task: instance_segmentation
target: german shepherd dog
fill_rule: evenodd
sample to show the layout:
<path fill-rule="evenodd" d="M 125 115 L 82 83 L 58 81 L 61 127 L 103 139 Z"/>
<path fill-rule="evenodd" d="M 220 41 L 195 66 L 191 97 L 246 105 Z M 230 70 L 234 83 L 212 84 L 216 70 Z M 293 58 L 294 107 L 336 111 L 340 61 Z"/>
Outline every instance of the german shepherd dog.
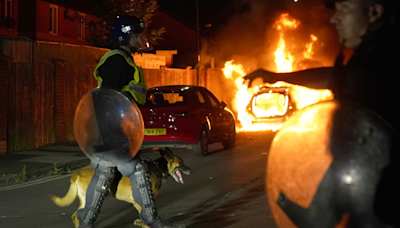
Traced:
<path fill-rule="evenodd" d="M 181 172 L 187 175 L 191 174 L 191 169 L 184 164 L 182 159 L 178 156 L 173 154 L 169 147 L 164 150 L 159 149 L 159 153 L 163 156 L 153 161 L 146 159 L 146 162 L 149 168 L 149 174 L 151 181 L 152 188 L 154 196 L 157 196 L 162 185 L 166 180 L 168 176 L 172 176 L 177 182 L 183 184 L 183 180 Z M 72 176 L 70 180 L 70 187 L 66 195 L 62 198 L 52 195 L 51 196 L 52 201 L 57 205 L 61 207 L 66 207 L 73 203 L 78 196 L 80 203 L 78 209 L 84 208 L 86 200 L 86 191 L 91 179 L 94 174 L 94 170 L 89 165 L 77 170 Z M 128 177 L 123 177 L 118 171 L 114 180 L 110 186 L 108 195 L 115 197 L 116 199 L 130 203 L 140 212 L 141 208 L 135 201 L 132 196 L 131 189 L 131 184 Z M 79 220 L 77 220 L 76 212 L 71 216 L 74 226 L 77 228 L 79 225 Z M 143 228 L 148 227 L 139 220 L 141 219 L 136 219 L 134 224 Z"/>

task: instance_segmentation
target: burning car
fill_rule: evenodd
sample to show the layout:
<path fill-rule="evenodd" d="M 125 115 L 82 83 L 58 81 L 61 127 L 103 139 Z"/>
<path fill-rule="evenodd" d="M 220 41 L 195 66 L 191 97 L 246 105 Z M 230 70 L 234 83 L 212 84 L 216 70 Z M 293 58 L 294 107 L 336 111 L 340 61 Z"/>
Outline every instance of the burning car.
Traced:
<path fill-rule="evenodd" d="M 301 25 L 301 21 L 290 16 L 289 13 L 282 13 L 271 26 L 270 35 L 274 32 L 278 38 L 276 41 L 276 48 L 268 44 L 265 54 L 259 57 L 260 61 L 243 60 L 243 58 L 233 59 L 226 62 L 222 71 L 226 79 L 234 83 L 237 89 L 233 94 L 232 107 L 237 116 L 239 123 L 238 132 L 245 131 L 275 131 L 279 130 L 285 120 L 295 112 L 313 104 L 323 101 L 333 99 L 333 93 L 325 86 L 329 81 L 327 78 L 330 73 L 332 61 L 326 56 L 321 54 L 325 43 L 317 37 L 317 34 L 301 33 L 305 29 L 300 29 Z M 290 77 L 292 72 L 296 72 L 296 77 L 301 80 L 287 80 L 282 76 Z M 272 80 L 277 72 L 280 74 L 279 80 Z M 313 81 L 317 78 L 315 86 L 308 83 L 302 83 Z M 256 65 L 260 69 L 250 72 Z M 272 74 L 270 75 L 263 69 L 268 69 Z M 303 87 L 306 84 L 312 87 Z M 275 42 L 268 39 L 268 42 Z M 295 84 L 288 83 L 290 81 Z"/>
<path fill-rule="evenodd" d="M 253 122 L 258 122 L 279 123 L 284 122 L 294 111 L 294 107 L 292 99 L 290 95 L 290 87 L 271 87 L 265 86 L 260 88 L 258 92 L 254 93 L 246 109 L 248 113 L 254 117 Z"/>

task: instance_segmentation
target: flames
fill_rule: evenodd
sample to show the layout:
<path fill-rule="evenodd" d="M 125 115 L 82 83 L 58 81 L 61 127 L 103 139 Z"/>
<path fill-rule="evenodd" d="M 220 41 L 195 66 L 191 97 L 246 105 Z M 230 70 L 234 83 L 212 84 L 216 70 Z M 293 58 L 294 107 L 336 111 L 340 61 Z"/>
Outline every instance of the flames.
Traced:
<path fill-rule="evenodd" d="M 245 82 L 243 78 L 246 74 L 246 72 L 241 64 L 234 64 L 233 60 L 225 63 L 225 67 L 221 70 L 224 72 L 225 78 L 229 79 L 234 80 L 235 84 L 238 89 L 234 98 L 233 103 L 234 103 L 233 107 L 235 112 L 237 112 L 237 118 L 242 126 L 236 131 L 248 131 L 271 130 L 278 130 L 281 126 L 272 125 L 267 123 L 254 124 L 255 118 L 251 114 L 247 112 L 247 106 L 251 100 L 254 93 L 258 92 L 260 87 L 248 88 L 248 82 Z"/>
<path fill-rule="evenodd" d="M 284 38 L 284 34 L 286 30 L 294 29 L 298 27 L 300 24 L 300 22 L 296 20 L 289 18 L 289 15 L 286 13 L 281 15 L 279 19 L 275 22 L 274 27 L 278 30 L 279 34 L 279 39 L 277 47 L 277 49 L 274 54 L 275 56 L 275 61 L 277 68 L 277 72 L 292 72 L 293 70 L 293 64 L 294 58 L 292 54 L 286 51 L 286 43 Z"/>
<path fill-rule="evenodd" d="M 248 88 L 248 81 L 244 81 L 243 77 L 248 73 L 242 65 L 231 60 L 227 62 L 222 70 L 226 79 L 233 80 L 237 88 L 233 103 L 233 108 L 236 113 L 241 126 L 236 131 L 253 131 L 270 130 L 275 131 L 281 128 L 283 122 L 265 121 L 266 119 L 271 120 L 275 117 L 284 117 L 288 111 L 292 111 L 299 110 L 307 106 L 323 100 L 328 100 L 333 99 L 333 93 L 329 90 L 316 90 L 301 86 L 295 85 L 280 81 L 273 84 L 266 83 L 258 86 Z M 304 60 L 313 60 L 314 56 L 314 47 L 318 39 L 315 35 L 311 34 L 309 40 L 302 49 L 304 50 L 301 55 L 295 55 L 287 49 L 288 44 L 285 38 L 285 31 L 293 30 L 300 26 L 300 21 L 290 18 L 289 14 L 285 13 L 279 17 L 273 26 L 277 31 L 279 35 L 279 39 L 274 53 L 276 68 L 276 72 L 291 72 L 299 69 L 295 62 L 299 62 L 300 58 Z M 265 88 L 282 88 L 289 93 L 276 93 L 271 90 L 265 92 Z M 254 94 L 258 93 L 261 89 L 263 91 L 257 98 L 257 105 L 255 105 L 255 99 L 252 100 Z M 308 68 L 303 66 L 301 69 Z"/>

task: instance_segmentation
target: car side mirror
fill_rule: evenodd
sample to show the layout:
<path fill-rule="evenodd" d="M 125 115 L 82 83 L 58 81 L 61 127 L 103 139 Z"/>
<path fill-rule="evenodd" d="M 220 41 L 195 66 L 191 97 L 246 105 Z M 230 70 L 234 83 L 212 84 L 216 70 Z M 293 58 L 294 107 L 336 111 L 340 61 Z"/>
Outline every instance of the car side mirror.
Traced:
<path fill-rule="evenodd" d="M 220 104 L 221 108 L 223 108 L 227 107 L 227 104 L 223 101 L 222 100 Z"/>

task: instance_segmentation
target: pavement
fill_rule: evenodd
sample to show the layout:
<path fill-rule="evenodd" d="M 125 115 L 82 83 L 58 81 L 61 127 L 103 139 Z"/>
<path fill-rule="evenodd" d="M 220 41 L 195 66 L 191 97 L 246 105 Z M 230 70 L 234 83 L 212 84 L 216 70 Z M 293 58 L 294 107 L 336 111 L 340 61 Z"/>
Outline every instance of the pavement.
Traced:
<path fill-rule="evenodd" d="M 78 146 L 64 145 L 54 146 L 28 151 L 17 152 L 15 153 L 0 154 L 0 187 L 4 186 L 8 186 L 24 182 L 28 182 L 45 176 L 49 176 L 57 174 L 67 173 L 90 164 L 90 160 L 81 150 Z"/>

